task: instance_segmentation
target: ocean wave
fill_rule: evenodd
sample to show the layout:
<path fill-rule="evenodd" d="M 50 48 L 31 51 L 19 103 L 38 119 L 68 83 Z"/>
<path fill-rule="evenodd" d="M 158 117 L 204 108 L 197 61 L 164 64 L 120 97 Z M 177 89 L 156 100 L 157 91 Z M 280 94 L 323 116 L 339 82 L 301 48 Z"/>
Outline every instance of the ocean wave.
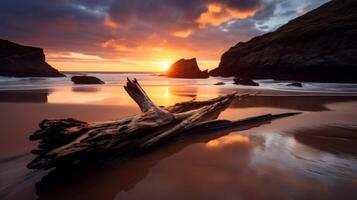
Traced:
<path fill-rule="evenodd" d="M 357 84 L 347 83 L 324 83 L 302 82 L 303 87 L 292 87 L 287 85 L 294 81 L 278 81 L 270 79 L 256 80 L 260 85 L 259 87 L 237 85 L 233 84 L 233 77 L 224 78 L 222 77 L 211 77 L 207 79 L 176 79 L 158 76 L 158 73 L 93 73 L 83 72 L 79 73 L 66 73 L 67 77 L 55 78 L 44 78 L 40 77 L 30 78 L 22 78 L 0 77 L 0 90 L 23 90 L 46 89 L 54 89 L 58 87 L 68 86 L 72 88 L 73 84 L 69 78 L 78 74 L 85 75 L 95 76 L 107 83 L 103 86 L 120 86 L 125 84 L 127 78 L 137 78 L 143 86 L 186 86 L 209 87 L 247 89 L 263 89 L 283 91 L 304 92 L 344 93 L 357 94 Z M 224 82 L 224 85 L 213 85 L 218 82 Z"/>

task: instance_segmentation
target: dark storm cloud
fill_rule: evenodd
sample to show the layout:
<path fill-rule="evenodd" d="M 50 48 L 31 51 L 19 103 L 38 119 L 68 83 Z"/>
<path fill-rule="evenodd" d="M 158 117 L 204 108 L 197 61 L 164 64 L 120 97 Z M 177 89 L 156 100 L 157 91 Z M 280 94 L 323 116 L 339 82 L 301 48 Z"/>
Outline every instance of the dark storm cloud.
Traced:
<path fill-rule="evenodd" d="M 109 37 L 109 35 L 102 26 L 102 22 L 105 16 L 106 7 L 99 4 L 99 1 L 83 1 L 53 0 L 49 1 L 39 0 L 19 0 L 3 1 L 0 1 L 0 37 L 21 42 L 30 45 L 36 45 L 45 47 L 49 49 L 54 49 L 62 51 L 73 51 L 81 49 L 89 50 L 93 48 L 93 43 L 101 39 Z"/>
<path fill-rule="evenodd" d="M 100 17 L 100 13 L 99 8 L 97 13 L 93 10 L 87 10 L 84 4 L 76 4 L 77 0 L 72 2 L 63 0 L 50 0 L 52 1 L 34 0 L 29 1 L 27 0 L 13 0 L 9 1 L 0 1 L 0 19 L 2 24 L 7 24 L 19 27 L 26 27 L 32 25 L 42 26 L 46 26 L 51 22 L 71 20 L 75 22 L 97 21 Z M 39 27 L 33 27 L 34 30 Z"/>
<path fill-rule="evenodd" d="M 255 8 L 263 2 L 260 0 L 223 0 L 219 1 L 211 1 L 209 2 L 222 3 L 229 6 L 229 7 L 236 8 L 242 10 L 249 10 Z"/>
<path fill-rule="evenodd" d="M 137 0 L 117 0 L 112 3 L 110 9 L 110 15 L 113 19 L 115 21 L 123 25 L 128 25 L 134 22 L 134 20 L 148 23 L 160 27 L 177 30 L 197 28 L 198 26 L 197 20 L 201 14 L 207 11 L 207 5 L 211 3 L 218 3 L 239 10 L 249 10 L 256 9 L 261 4 L 261 0 L 193 0 L 189 1 L 175 0 L 147 0 L 143 1 Z"/>

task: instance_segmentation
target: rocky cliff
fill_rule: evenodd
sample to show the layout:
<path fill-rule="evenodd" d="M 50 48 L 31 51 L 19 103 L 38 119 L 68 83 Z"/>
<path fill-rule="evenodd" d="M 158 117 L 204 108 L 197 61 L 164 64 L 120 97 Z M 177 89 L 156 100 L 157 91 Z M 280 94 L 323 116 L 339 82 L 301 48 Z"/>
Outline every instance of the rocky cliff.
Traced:
<path fill-rule="evenodd" d="M 254 38 L 247 42 L 241 42 L 236 45 L 223 54 L 218 68 L 210 71 L 210 75 L 217 76 L 234 76 L 246 78 L 261 79 L 277 79 L 306 81 L 329 82 L 357 82 L 357 0 L 333 0 L 306 14 L 291 21 L 273 32 L 260 36 Z"/>
<path fill-rule="evenodd" d="M 191 58 L 193 59 L 181 59 L 176 62 L 170 66 L 170 67 L 165 73 L 166 76 L 176 78 L 208 78 L 208 72 L 207 70 L 203 71 L 200 70 L 197 64 L 196 58 Z"/>
<path fill-rule="evenodd" d="M 59 77 L 64 75 L 54 68 L 46 63 L 44 54 L 43 49 L 34 47 L 20 45 L 9 41 L 0 39 L 0 76 L 25 77 Z"/>

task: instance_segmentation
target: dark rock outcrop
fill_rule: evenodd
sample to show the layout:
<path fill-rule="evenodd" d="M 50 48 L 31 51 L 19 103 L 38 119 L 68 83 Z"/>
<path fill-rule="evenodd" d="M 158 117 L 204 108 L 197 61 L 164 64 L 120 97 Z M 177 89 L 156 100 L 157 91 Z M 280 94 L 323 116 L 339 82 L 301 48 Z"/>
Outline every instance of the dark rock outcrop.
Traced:
<path fill-rule="evenodd" d="M 236 45 L 223 54 L 218 68 L 210 71 L 210 75 L 215 76 L 234 76 L 253 79 L 272 79 L 323 82 L 357 82 L 357 0 L 333 0 L 310 12 L 293 20 L 273 32 L 254 38 L 247 42 L 241 42 Z"/>
<path fill-rule="evenodd" d="M 93 76 L 73 76 L 72 78 L 71 76 L 71 81 L 75 84 L 104 84 L 104 82 L 98 78 Z"/>
<path fill-rule="evenodd" d="M 191 58 L 193 59 L 181 59 L 176 62 L 170 66 L 170 67 L 165 73 L 166 76 L 176 78 L 208 78 L 208 70 L 202 71 L 199 68 L 197 64 L 196 58 Z"/>
<path fill-rule="evenodd" d="M 259 83 L 253 81 L 253 80 L 245 78 L 234 78 L 234 84 L 240 85 L 253 86 L 259 86 Z"/>
<path fill-rule="evenodd" d="M 23 77 L 61 77 L 66 76 L 57 70 L 45 62 L 45 57 L 43 49 L 35 47 L 25 46 L 21 45 L 5 40 L 0 39 L 0 76 Z"/>
<path fill-rule="evenodd" d="M 292 83 L 286 85 L 288 86 L 297 87 L 303 87 L 302 83 L 296 82 Z"/>
<path fill-rule="evenodd" d="M 225 83 L 223 82 L 218 82 L 213 85 L 225 85 Z"/>

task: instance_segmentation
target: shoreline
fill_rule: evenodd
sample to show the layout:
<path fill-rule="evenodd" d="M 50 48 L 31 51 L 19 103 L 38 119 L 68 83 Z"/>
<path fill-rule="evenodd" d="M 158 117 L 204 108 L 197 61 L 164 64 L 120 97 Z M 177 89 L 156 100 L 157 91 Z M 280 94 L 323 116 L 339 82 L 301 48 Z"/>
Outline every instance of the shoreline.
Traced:
<path fill-rule="evenodd" d="M 302 112 L 302 114 L 253 127 L 248 127 L 228 133 L 219 133 L 210 135 L 200 134 L 194 137 L 178 140 L 139 157 L 132 158 L 125 162 L 113 160 L 93 169 L 69 183 L 50 191 L 42 192 L 36 191 L 35 186 L 49 172 L 28 170 L 25 166 L 35 157 L 28 152 L 38 143 L 28 140 L 29 135 L 38 129 L 38 125 L 43 119 L 74 118 L 88 122 L 111 121 L 140 113 L 139 109 L 120 84 L 99 86 L 52 85 L 52 89 L 0 91 L 0 179 L 0 196 L 6 199 L 61 199 L 73 197 L 84 198 L 88 197 L 109 199 L 122 198 L 142 199 L 148 196 L 155 198 L 169 197 L 174 194 L 181 199 L 207 198 L 201 187 L 208 188 L 210 197 L 224 197 L 226 193 L 256 198 L 260 195 L 270 195 L 275 199 L 299 197 L 302 193 L 304 198 L 313 196 L 319 199 L 334 199 L 342 196 L 348 198 L 355 196 L 357 172 L 357 153 L 355 149 L 357 139 L 354 135 L 357 115 L 357 95 L 344 95 L 332 93 L 308 93 L 251 88 L 233 89 L 229 87 L 220 87 L 197 83 L 187 87 L 191 80 L 178 83 L 161 85 L 164 81 L 155 82 L 145 79 L 143 88 L 156 104 L 166 106 L 193 99 L 205 100 L 236 91 L 255 95 L 233 101 L 227 110 L 218 115 L 218 119 L 235 120 L 270 113 L 275 114 L 287 112 Z M 266 181 L 274 182 L 266 190 L 262 188 Z M 166 192 L 162 192 L 162 186 L 167 186 Z M 178 85 L 185 82 L 186 86 Z"/>
<path fill-rule="evenodd" d="M 5 180 L 1 183 L 0 195 L 6 199 L 16 199 L 21 198 L 36 199 L 40 198 L 61 199 L 70 197 L 85 198 L 89 196 L 96 198 L 102 197 L 106 199 L 121 198 L 167 197 L 174 194 L 179 198 L 191 198 L 187 195 L 204 198 L 200 186 L 210 189 L 209 194 L 220 198 L 228 193 L 245 195 L 256 197 L 255 190 L 261 194 L 269 194 L 275 197 L 294 197 L 301 194 L 318 198 L 331 199 L 342 196 L 348 199 L 354 196 L 356 185 L 354 181 L 357 176 L 357 156 L 354 147 L 356 140 L 351 129 L 346 129 L 355 123 L 357 99 L 351 99 L 347 97 L 324 97 L 307 99 L 303 97 L 290 97 L 282 99 L 275 97 L 260 96 L 233 102 L 229 108 L 220 115 L 220 119 L 239 119 L 260 114 L 299 111 L 304 113 L 293 117 L 275 121 L 255 127 L 251 127 L 230 133 L 199 136 L 178 141 L 123 163 L 119 160 L 108 162 L 90 171 L 72 182 L 47 192 L 36 192 L 35 185 L 48 172 L 42 171 L 36 172 L 26 169 L 26 165 L 34 156 L 28 153 L 37 144 L 28 140 L 28 136 L 37 129 L 38 122 L 46 118 L 64 118 L 71 117 L 90 122 L 114 120 L 140 112 L 135 105 L 130 107 L 115 105 L 46 104 L 40 103 L 0 103 L 2 113 L 0 123 L 1 143 L 2 150 L 0 179 Z M 269 180 L 275 182 L 265 190 L 261 189 L 262 184 Z M 167 183 L 175 185 L 166 189 L 167 193 L 159 193 Z M 341 143 L 339 138 L 333 135 L 337 134 L 349 139 Z M 343 128 L 328 128 L 333 123 Z M 309 139 L 315 135 L 319 135 L 317 139 Z M 328 192 L 320 188 L 329 188 Z"/>
<path fill-rule="evenodd" d="M 233 84 L 233 78 L 211 77 L 207 79 L 178 79 L 159 76 L 153 76 L 152 74 L 144 73 L 129 74 L 127 73 L 89 73 L 88 75 L 97 77 L 105 82 L 105 84 L 100 86 L 94 85 L 74 85 L 70 79 L 71 74 L 67 74 L 67 77 L 59 78 L 11 78 L 7 77 L 1 80 L 4 77 L 0 77 L 0 92 L 24 90 L 37 90 L 41 89 L 54 90 L 61 87 L 84 88 L 95 88 L 118 87 L 124 85 L 127 77 L 132 78 L 136 78 L 141 82 L 143 87 L 199 87 L 217 89 L 226 89 L 248 91 L 258 91 L 262 93 L 268 93 L 270 94 L 278 92 L 280 94 L 289 93 L 289 95 L 299 94 L 312 95 L 330 95 L 332 94 L 348 96 L 357 96 L 357 84 L 341 83 L 327 83 L 305 82 L 301 82 L 304 87 L 298 87 L 286 86 L 293 81 L 279 81 L 266 79 L 260 80 L 255 80 L 261 85 L 257 87 L 238 85 Z M 225 85 L 214 85 L 219 82 L 223 82 Z"/>

